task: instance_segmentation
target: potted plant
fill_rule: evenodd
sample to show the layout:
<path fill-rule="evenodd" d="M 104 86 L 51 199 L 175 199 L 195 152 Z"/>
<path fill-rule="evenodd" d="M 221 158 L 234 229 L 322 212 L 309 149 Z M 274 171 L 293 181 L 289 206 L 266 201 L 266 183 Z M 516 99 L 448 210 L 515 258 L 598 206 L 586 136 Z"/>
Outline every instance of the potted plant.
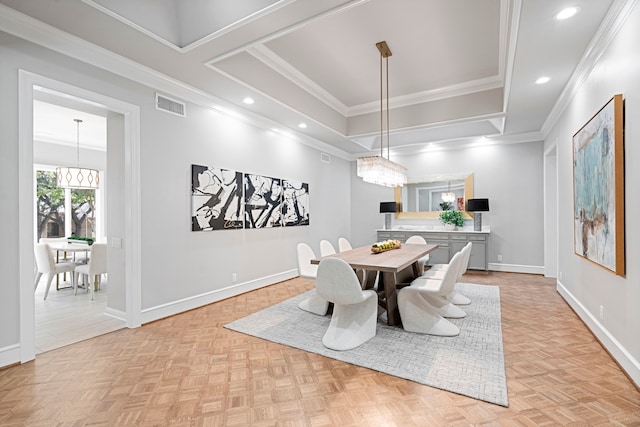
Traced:
<path fill-rule="evenodd" d="M 461 212 L 456 210 L 449 210 L 442 212 L 439 216 L 440 220 L 445 226 L 445 230 L 454 230 L 458 227 L 462 227 L 464 224 L 464 219 Z"/>

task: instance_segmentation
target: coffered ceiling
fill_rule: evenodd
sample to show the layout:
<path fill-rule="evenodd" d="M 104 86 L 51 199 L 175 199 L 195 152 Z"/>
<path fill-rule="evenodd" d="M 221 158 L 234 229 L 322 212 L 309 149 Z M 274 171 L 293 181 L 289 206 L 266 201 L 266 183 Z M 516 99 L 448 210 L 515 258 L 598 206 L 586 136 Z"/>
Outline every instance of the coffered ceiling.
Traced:
<path fill-rule="evenodd" d="M 595 35 L 602 33 L 624 0 L 249 0 L 239 1 L 217 0 L 0 0 L 0 4 L 121 56 L 206 95 L 235 110 L 259 116 L 351 155 L 380 151 L 380 56 L 375 43 L 385 40 L 393 53 L 389 60 L 391 150 L 415 150 L 430 144 L 451 148 L 487 137 L 488 141 L 515 142 L 541 139 L 544 124 Z M 553 18 L 565 6 L 579 6 L 579 13 L 564 22 Z M 549 82 L 540 86 L 534 82 L 539 76 L 549 76 Z M 242 102 L 248 96 L 255 100 L 251 106 Z M 297 127 L 302 121 L 308 125 L 304 130 Z"/>

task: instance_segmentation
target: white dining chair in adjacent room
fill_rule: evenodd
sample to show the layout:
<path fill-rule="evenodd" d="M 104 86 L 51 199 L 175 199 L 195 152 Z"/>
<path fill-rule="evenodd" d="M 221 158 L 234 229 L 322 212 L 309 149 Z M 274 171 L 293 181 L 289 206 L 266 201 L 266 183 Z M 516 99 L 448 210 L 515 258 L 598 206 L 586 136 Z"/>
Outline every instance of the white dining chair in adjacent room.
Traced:
<path fill-rule="evenodd" d="M 344 252 L 353 249 L 351 244 L 350 243 L 346 238 L 342 237 L 341 236 L 338 240 L 338 248 L 339 252 Z"/>
<path fill-rule="evenodd" d="M 76 266 L 74 270 L 74 294 L 77 294 L 77 287 L 80 274 L 87 276 L 86 286 L 91 293 L 91 300 L 94 300 L 94 292 L 95 286 L 94 284 L 97 277 L 97 285 L 99 290 L 102 274 L 107 274 L 107 245 L 104 243 L 94 243 L 91 247 L 88 263 Z"/>
<path fill-rule="evenodd" d="M 327 240 L 321 240 L 320 243 L 320 253 L 321 257 L 326 257 L 324 256 L 332 255 L 337 253 L 332 243 Z"/>
<path fill-rule="evenodd" d="M 360 283 L 352 267 L 346 262 L 338 258 L 326 258 L 320 262 L 317 275 L 316 290 L 321 297 L 334 304 L 331 320 L 322 340 L 324 347 L 335 350 L 349 350 L 359 346 L 376 335 L 378 298 L 376 292 L 372 290 L 362 290 Z"/>
<path fill-rule="evenodd" d="M 404 242 L 407 244 L 420 244 L 427 245 L 426 241 L 422 236 L 418 235 L 412 235 Z M 428 254 L 418 260 L 420 274 L 424 273 L 424 270 L 425 266 L 429 259 L 429 255 Z"/>
<path fill-rule="evenodd" d="M 78 265 L 73 262 L 66 262 L 56 263 L 54 259 L 53 252 L 48 243 L 37 243 L 34 249 L 37 269 L 34 286 L 34 293 L 37 288 L 39 282 L 42 276 L 46 274 L 47 276 L 47 281 L 44 298 L 46 300 L 50 289 L 51 283 L 54 277 L 61 273 L 69 272 L 72 276 L 72 284 L 74 284 L 73 270 Z"/>
<path fill-rule="evenodd" d="M 466 316 L 466 313 L 445 298 L 455 285 L 456 271 L 462 255 L 458 251 L 451 260 L 451 268 L 445 271 L 441 279 L 426 278 L 420 277 L 412 281 L 411 285 L 403 288 L 398 292 L 398 306 L 403 327 L 406 331 L 441 336 L 457 336 L 461 330 L 454 324 L 444 317 L 458 318 Z"/>
<path fill-rule="evenodd" d="M 299 243 L 297 246 L 297 261 L 299 276 L 308 279 L 316 279 L 318 267 L 318 264 L 311 264 L 311 260 L 316 258 L 316 257 L 311 247 L 305 243 Z M 319 315 L 324 315 L 327 313 L 329 306 L 329 302 L 316 294 L 318 293 L 314 290 L 309 297 L 300 302 L 298 306 L 301 309 Z"/>

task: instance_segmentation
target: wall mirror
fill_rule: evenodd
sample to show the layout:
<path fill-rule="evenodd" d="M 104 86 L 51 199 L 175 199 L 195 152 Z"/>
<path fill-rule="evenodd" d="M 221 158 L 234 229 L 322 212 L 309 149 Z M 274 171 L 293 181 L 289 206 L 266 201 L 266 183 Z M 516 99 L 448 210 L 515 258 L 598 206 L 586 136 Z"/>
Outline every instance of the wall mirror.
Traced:
<path fill-rule="evenodd" d="M 442 194 L 446 192 L 455 193 L 455 198 L 451 203 L 451 208 L 462 211 L 465 218 L 473 217 L 466 212 L 466 200 L 473 198 L 473 173 L 460 174 L 438 175 L 409 178 L 405 186 L 395 188 L 395 200 L 400 210 L 396 215 L 396 219 L 438 219 L 442 209 Z"/>

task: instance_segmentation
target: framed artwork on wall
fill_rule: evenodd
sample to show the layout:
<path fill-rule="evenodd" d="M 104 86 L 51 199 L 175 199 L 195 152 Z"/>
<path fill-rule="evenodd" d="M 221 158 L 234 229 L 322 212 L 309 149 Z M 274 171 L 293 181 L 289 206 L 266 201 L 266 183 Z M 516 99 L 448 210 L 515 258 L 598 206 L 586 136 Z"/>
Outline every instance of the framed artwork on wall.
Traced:
<path fill-rule="evenodd" d="M 281 203 L 282 205 L 282 179 L 252 174 L 244 173 L 244 180 L 245 220 L 245 229 L 278 227 L 282 226 Z"/>
<path fill-rule="evenodd" d="M 617 94 L 606 103 L 573 137 L 573 181 L 574 203 L 574 249 L 576 254 L 621 276 L 625 274 L 624 209 L 624 152 L 623 129 L 623 99 L 621 94 Z"/>
<path fill-rule="evenodd" d="M 208 231 L 226 229 L 235 229 L 243 227 L 242 198 L 242 172 L 199 165 L 191 165 L 191 205 L 192 231 Z"/>
<path fill-rule="evenodd" d="M 282 216 L 284 226 L 296 226 L 309 225 L 310 221 L 309 212 L 309 184 L 285 179 L 283 181 L 283 193 Z"/>

